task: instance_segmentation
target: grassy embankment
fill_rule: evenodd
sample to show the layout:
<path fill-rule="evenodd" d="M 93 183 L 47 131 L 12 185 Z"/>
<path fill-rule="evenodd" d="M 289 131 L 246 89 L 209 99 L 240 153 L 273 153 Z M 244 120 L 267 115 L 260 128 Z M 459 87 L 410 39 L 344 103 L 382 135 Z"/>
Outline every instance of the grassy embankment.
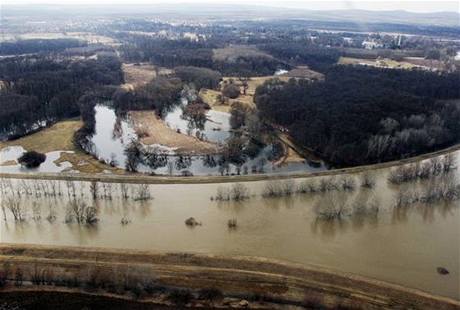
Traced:
<path fill-rule="evenodd" d="M 359 276 L 339 272 L 312 265 L 308 266 L 255 257 L 231 257 L 178 253 L 163 254 L 146 251 L 120 250 L 110 249 L 2 244 L 0 248 L 0 270 L 7 274 L 7 282 L 0 294 L 21 291 L 60 291 L 116 298 L 131 298 L 145 303 L 171 305 L 178 301 L 174 292 L 178 289 L 186 290 L 190 295 L 187 304 L 192 307 L 198 304 L 222 306 L 224 308 L 263 308 L 277 309 L 272 305 L 317 307 L 322 306 L 327 309 L 334 309 L 338 307 L 358 309 L 458 309 L 460 302 L 446 297 L 435 296 L 425 292 Z M 214 300 L 196 300 L 199 290 L 210 289 L 218 290 L 220 296 Z M 19 269 L 21 285 L 17 285 Z"/>

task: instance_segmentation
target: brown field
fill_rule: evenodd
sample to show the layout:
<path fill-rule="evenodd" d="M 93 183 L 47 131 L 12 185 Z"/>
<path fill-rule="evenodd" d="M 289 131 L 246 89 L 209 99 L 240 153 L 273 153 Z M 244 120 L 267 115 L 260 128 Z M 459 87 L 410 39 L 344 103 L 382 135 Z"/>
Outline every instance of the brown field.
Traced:
<path fill-rule="evenodd" d="M 153 65 L 145 63 L 135 64 L 131 64 L 122 63 L 122 69 L 124 76 L 125 84 L 122 86 L 129 89 L 133 89 L 139 86 L 144 85 L 151 81 L 152 79 L 156 77 L 156 73 L 155 68 Z"/>
<path fill-rule="evenodd" d="M 365 65 L 382 68 L 399 69 L 410 69 L 415 68 L 420 66 L 410 63 L 406 61 L 397 61 L 386 58 L 380 59 L 370 59 L 358 58 L 344 57 L 340 57 L 338 64 L 349 65 L 349 64 L 356 65 Z"/>
<path fill-rule="evenodd" d="M 260 57 L 270 59 L 274 57 L 252 46 L 236 45 L 232 45 L 224 48 L 213 49 L 213 59 L 220 61 L 233 62 L 239 57 Z"/>
<path fill-rule="evenodd" d="M 312 79 L 321 80 L 325 79 L 323 74 L 310 69 L 308 66 L 299 66 L 286 73 L 279 76 L 280 77 L 299 78 Z"/>
<path fill-rule="evenodd" d="M 416 66 L 424 67 L 432 69 L 441 71 L 446 70 L 446 66 L 445 65 L 442 61 L 438 60 L 426 59 L 422 57 L 407 57 L 403 59 L 406 62 Z"/>
<path fill-rule="evenodd" d="M 5 142 L 0 142 L 0 149 L 9 146 L 15 146 L 19 145 L 28 150 L 34 150 L 38 152 L 45 153 L 53 151 L 74 151 L 74 146 L 72 140 L 74 132 L 78 130 L 82 126 L 82 122 L 79 120 L 69 120 L 56 123 L 55 125 L 19 139 Z"/>
<path fill-rule="evenodd" d="M 443 310 L 458 309 L 460 303 L 453 299 L 434 295 L 418 290 L 360 276 L 340 272 L 313 265 L 302 265 L 264 258 L 239 256 L 231 257 L 212 255 L 181 253 L 157 253 L 149 251 L 142 251 L 71 247 L 4 244 L 0 246 L 0 270 L 7 274 L 7 282 L 4 288 L 0 289 L 0 296 L 22 292 L 45 292 L 91 294 L 96 299 L 104 297 L 120 298 L 141 301 L 147 304 L 175 305 L 168 302 L 168 288 L 181 288 L 196 292 L 205 288 L 217 288 L 223 296 L 214 302 L 219 308 L 292 309 L 292 306 L 304 306 L 315 309 L 320 306 L 331 310 L 339 307 L 358 309 L 436 309 Z M 163 290 L 142 294 L 135 298 L 124 290 L 113 289 L 109 292 L 106 284 L 111 284 L 115 287 L 143 287 L 149 280 Z M 54 286 L 48 284 L 64 278 L 77 279 L 79 284 L 91 284 L 85 289 L 84 285 L 78 287 Z M 18 268 L 21 272 L 23 283 L 14 285 Z M 27 283 L 41 277 L 47 280 L 41 285 Z M 193 299 L 189 301 L 189 307 L 198 307 L 197 300 Z M 256 300 L 250 297 L 257 294 L 267 298 Z M 200 306 L 207 305 L 206 301 L 200 300 Z M 225 298 L 229 304 L 224 303 Z"/>
<path fill-rule="evenodd" d="M 129 111 L 129 116 L 133 123 L 136 132 L 140 133 L 142 143 L 149 145 L 159 144 L 174 149 L 175 152 L 182 154 L 198 155 L 209 154 L 218 154 L 219 148 L 216 144 L 199 140 L 198 138 L 179 133 L 169 127 L 160 119 L 156 115 L 154 111 Z"/>
<path fill-rule="evenodd" d="M 148 63 L 122 63 L 122 70 L 124 74 L 125 83 L 121 86 L 126 89 L 131 90 L 146 84 L 158 76 L 167 75 L 171 74 L 172 70 L 155 66 Z"/>

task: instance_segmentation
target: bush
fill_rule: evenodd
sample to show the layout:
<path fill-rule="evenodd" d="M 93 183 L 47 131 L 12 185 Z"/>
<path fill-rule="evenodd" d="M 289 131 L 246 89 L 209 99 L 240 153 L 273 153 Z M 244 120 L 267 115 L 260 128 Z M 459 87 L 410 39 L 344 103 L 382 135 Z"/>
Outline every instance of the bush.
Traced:
<path fill-rule="evenodd" d="M 375 179 L 375 177 L 369 173 L 364 173 L 361 178 L 361 187 L 365 188 L 369 188 L 370 189 L 374 187 L 376 182 Z"/>
<path fill-rule="evenodd" d="M 215 288 L 204 288 L 199 291 L 199 299 L 212 301 L 217 300 L 223 298 L 223 294 L 219 289 Z"/>
<path fill-rule="evenodd" d="M 18 162 L 22 165 L 27 167 L 28 168 L 35 168 L 41 165 L 46 159 L 46 155 L 35 151 L 30 151 L 23 153 L 23 154 L 18 160 Z"/>
<path fill-rule="evenodd" d="M 7 279 L 7 275 L 6 271 L 0 271 L 0 288 L 4 287 L 6 285 Z"/>
<path fill-rule="evenodd" d="M 179 289 L 175 289 L 169 294 L 168 299 L 174 303 L 178 305 L 184 305 L 188 303 L 193 297 L 193 296 L 189 290 Z"/>
<path fill-rule="evenodd" d="M 229 98 L 234 99 L 238 98 L 240 94 L 240 87 L 234 84 L 230 84 L 228 85 L 227 85 L 223 88 L 222 93 L 224 96 Z"/>

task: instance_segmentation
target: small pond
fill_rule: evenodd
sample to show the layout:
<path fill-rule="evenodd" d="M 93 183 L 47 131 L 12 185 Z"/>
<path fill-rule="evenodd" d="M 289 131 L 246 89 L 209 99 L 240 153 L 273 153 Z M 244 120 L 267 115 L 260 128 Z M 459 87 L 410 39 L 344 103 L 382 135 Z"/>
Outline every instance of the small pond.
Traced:
<path fill-rule="evenodd" d="M 310 165 L 307 161 L 278 165 L 271 161 L 273 151 L 272 145 L 268 145 L 261 149 L 258 155 L 253 158 L 246 157 L 244 164 L 239 168 L 232 164 L 219 165 L 220 155 L 206 155 L 198 156 L 178 155 L 174 153 L 174 149 L 164 145 L 151 145 L 142 148 L 151 154 L 148 164 L 141 160 L 137 167 L 138 172 L 169 175 L 204 175 L 237 174 L 239 169 L 241 174 L 264 173 L 287 173 L 305 171 L 318 171 L 327 169 L 324 165 Z M 125 168 L 127 157 L 124 150 L 133 142 L 138 140 L 132 121 L 125 116 L 116 115 L 115 111 L 107 105 L 100 104 L 95 107 L 95 133 L 87 139 L 91 142 L 88 147 L 88 151 L 100 159 L 121 168 Z M 184 102 L 174 107 L 164 115 L 164 120 L 167 126 L 184 134 L 195 135 L 198 130 L 207 141 L 222 144 L 231 136 L 229 120 L 231 114 L 212 110 L 207 111 L 205 124 L 199 128 L 194 124 L 183 117 Z"/>
<path fill-rule="evenodd" d="M 10 146 L 0 150 L 0 172 L 5 173 L 20 173 L 55 172 L 61 172 L 72 168 L 72 164 L 68 162 L 64 162 L 57 164 L 54 162 L 59 159 L 63 151 L 55 151 L 46 153 L 46 160 L 39 167 L 35 168 L 26 168 L 19 164 L 17 160 L 26 150 L 20 146 Z"/>

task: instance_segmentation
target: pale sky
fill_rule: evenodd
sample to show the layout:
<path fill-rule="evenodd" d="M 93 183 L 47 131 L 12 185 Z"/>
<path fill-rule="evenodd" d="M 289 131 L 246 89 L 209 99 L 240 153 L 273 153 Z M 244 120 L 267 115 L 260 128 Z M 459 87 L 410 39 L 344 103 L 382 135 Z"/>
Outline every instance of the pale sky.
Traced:
<path fill-rule="evenodd" d="M 152 4 L 152 5 L 160 3 L 174 4 L 187 3 L 187 4 L 198 3 L 227 4 L 236 4 L 259 5 L 294 8 L 300 8 L 318 10 L 351 9 L 378 10 L 405 10 L 415 12 L 426 12 L 449 11 L 459 12 L 459 1 L 444 1 L 422 0 L 390 0 L 382 1 L 378 0 L 372 1 L 363 1 L 345 0 L 341 1 L 333 0 L 325 0 L 321 1 L 315 0 L 166 0 L 73 0 L 0 0 L 2 4 L 16 5 L 39 4 L 82 4 L 86 5 L 91 4 L 103 5 L 126 4 Z"/>

